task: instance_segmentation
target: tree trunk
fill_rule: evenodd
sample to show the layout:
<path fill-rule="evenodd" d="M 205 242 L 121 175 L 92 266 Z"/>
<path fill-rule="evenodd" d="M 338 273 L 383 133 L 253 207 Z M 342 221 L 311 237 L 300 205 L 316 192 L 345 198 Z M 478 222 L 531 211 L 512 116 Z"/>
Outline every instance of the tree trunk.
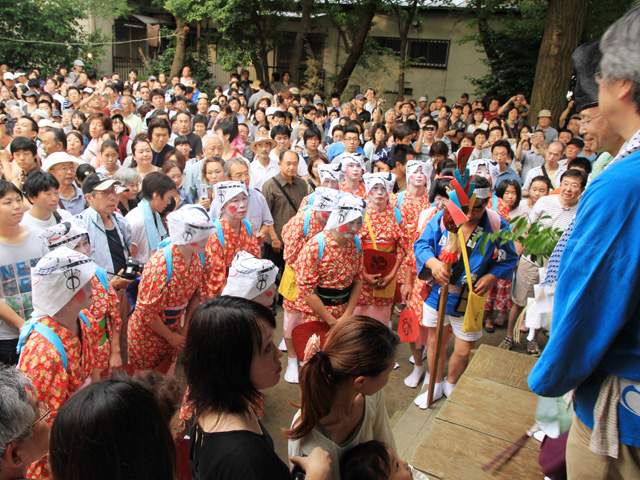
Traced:
<path fill-rule="evenodd" d="M 475 9 L 478 20 L 478 26 L 479 36 L 489 64 L 492 74 L 496 74 L 496 68 L 500 68 L 498 66 L 499 55 L 493 47 L 493 43 L 489 40 L 490 32 L 490 28 L 488 22 L 489 15 L 486 8 L 483 0 L 477 0 Z"/>
<path fill-rule="evenodd" d="M 351 46 L 351 51 L 336 79 L 334 86 L 334 92 L 341 95 L 346 87 L 352 73 L 357 65 L 363 50 L 364 44 L 371 26 L 372 21 L 376 11 L 377 5 L 377 1 L 371 1 L 363 5 L 361 18 Z"/>
<path fill-rule="evenodd" d="M 418 0 L 413 0 L 409 6 L 408 10 L 405 12 L 398 7 L 394 7 L 396 15 L 400 40 L 399 64 L 398 75 L 398 94 L 399 98 L 404 98 L 405 88 L 406 63 L 408 42 L 408 36 L 417 10 Z"/>
<path fill-rule="evenodd" d="M 184 20 L 176 18 L 176 47 L 172 64 L 169 78 L 175 75 L 180 75 L 182 69 L 185 61 L 186 41 L 186 35 L 189 30 L 189 28 Z"/>
<path fill-rule="evenodd" d="M 589 0 L 549 0 L 546 22 L 538 59 L 530 108 L 529 123 L 536 126 L 538 112 L 542 109 L 550 109 L 552 114 L 552 126 L 556 126 L 560 115 L 567 105 L 566 94 L 569 87 L 572 73 L 571 55 L 578 46 L 584 27 Z"/>
<path fill-rule="evenodd" d="M 314 0 L 302 0 L 302 8 L 300 26 L 295 39 L 291 56 L 290 71 L 292 84 L 293 83 L 300 86 L 300 74 L 299 67 L 301 62 L 305 38 L 310 25 L 310 16 L 313 8 Z"/>

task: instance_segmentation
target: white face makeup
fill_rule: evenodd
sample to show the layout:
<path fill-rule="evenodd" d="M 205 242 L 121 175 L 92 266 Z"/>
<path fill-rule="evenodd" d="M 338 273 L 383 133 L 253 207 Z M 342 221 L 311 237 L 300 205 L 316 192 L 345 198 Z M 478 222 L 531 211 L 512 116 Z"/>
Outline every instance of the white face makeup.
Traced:
<path fill-rule="evenodd" d="M 375 184 L 371 189 L 369 193 L 369 199 L 372 204 L 379 207 L 382 207 L 387 205 L 389 198 L 388 192 L 384 186 L 380 184 Z"/>
<path fill-rule="evenodd" d="M 230 200 L 222 207 L 222 211 L 228 219 L 233 220 L 241 220 L 246 217 L 248 202 L 248 196 L 244 193 L 240 193 Z"/>

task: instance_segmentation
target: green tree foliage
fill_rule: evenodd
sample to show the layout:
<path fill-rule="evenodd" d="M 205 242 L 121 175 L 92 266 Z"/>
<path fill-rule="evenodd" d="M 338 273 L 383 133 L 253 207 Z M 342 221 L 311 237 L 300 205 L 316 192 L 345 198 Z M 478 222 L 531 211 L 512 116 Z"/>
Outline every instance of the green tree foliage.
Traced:
<path fill-rule="evenodd" d="M 253 64 L 257 71 L 259 79 L 268 80 L 268 64 L 267 55 L 274 47 L 282 37 L 278 28 L 287 18 L 280 13 L 288 10 L 289 5 L 286 1 L 236 0 L 167 0 L 164 6 L 176 16 L 190 22 L 200 21 L 206 18 L 212 21 L 217 30 L 216 41 L 218 63 L 226 70 L 234 70 Z"/>
<path fill-rule="evenodd" d="M 88 18 L 89 14 L 101 15 L 108 11 L 112 15 L 117 15 L 127 10 L 125 0 L 116 0 L 107 4 L 101 0 L 59 0 L 55 1 L 39 0 L 0 0 L 0 33 L 2 48 L 2 62 L 7 64 L 12 69 L 20 68 L 24 69 L 38 67 L 43 70 L 42 74 L 54 73 L 61 62 L 70 65 L 76 58 L 82 58 L 88 67 L 95 66 L 106 48 L 93 45 L 111 40 L 99 33 L 91 35 L 85 34 L 81 28 L 80 20 Z M 92 58 L 87 57 L 88 52 L 92 52 Z"/>
<path fill-rule="evenodd" d="M 562 230 L 550 227 L 544 228 L 541 223 L 535 222 L 529 225 L 527 215 L 513 218 L 510 222 L 510 230 L 504 229 L 490 234 L 482 233 L 477 233 L 473 238 L 474 242 L 480 241 L 479 247 L 484 256 L 488 242 L 493 242 L 497 240 L 499 245 L 502 245 L 509 241 L 521 243 L 524 246 L 523 255 L 530 255 L 533 262 L 537 262 L 543 260 L 547 260 L 551 255 L 563 232 Z M 541 220 L 551 218 L 548 216 L 543 216 Z"/>
<path fill-rule="evenodd" d="M 210 82 L 212 75 L 209 69 L 211 63 L 209 58 L 207 45 L 212 42 L 211 36 L 206 33 L 201 36 L 199 45 L 193 45 L 186 48 L 184 64 L 190 66 L 192 77 L 198 79 L 200 90 L 209 93 Z M 149 73 L 157 76 L 161 71 L 165 73 L 170 72 L 176 49 L 176 37 L 172 37 L 169 45 L 157 59 L 146 59 L 149 66 Z M 174 31 L 165 27 L 161 27 L 161 35 L 171 35 Z"/>
<path fill-rule="evenodd" d="M 470 0 L 468 4 L 468 13 L 474 17 L 471 25 L 478 30 L 465 38 L 463 42 L 473 41 L 486 56 L 483 60 L 489 67 L 490 71 L 484 77 L 479 77 L 470 72 L 468 77 L 476 88 L 477 94 L 491 97 L 495 96 L 504 100 L 510 98 L 515 92 L 522 91 L 529 97 L 533 89 L 534 79 L 547 13 L 547 2 L 538 0 L 513 0 L 509 2 L 502 0 Z M 582 42 L 601 36 L 609 25 L 626 12 L 634 0 L 590 0 Z"/>

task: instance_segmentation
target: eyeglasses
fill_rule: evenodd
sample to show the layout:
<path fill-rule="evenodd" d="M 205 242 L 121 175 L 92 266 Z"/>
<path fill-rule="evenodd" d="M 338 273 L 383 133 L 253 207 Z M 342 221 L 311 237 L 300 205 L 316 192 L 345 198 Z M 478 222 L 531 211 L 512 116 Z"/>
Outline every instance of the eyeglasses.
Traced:
<path fill-rule="evenodd" d="M 38 406 L 40 413 L 40 417 L 31 424 L 30 428 L 32 428 L 38 423 L 44 419 L 49 417 L 51 412 L 50 408 L 47 404 L 43 402 L 39 402 Z"/>
<path fill-rule="evenodd" d="M 602 73 L 602 72 L 599 71 L 594 74 L 594 79 L 597 85 L 600 85 L 604 79 L 605 78 Z"/>
<path fill-rule="evenodd" d="M 117 194 L 115 187 L 110 187 L 109 189 L 101 191 L 96 191 L 96 193 L 100 193 L 106 195 L 104 196 L 115 195 Z"/>
<path fill-rule="evenodd" d="M 602 113 L 599 114 L 586 120 L 581 120 L 577 122 L 577 125 L 580 127 L 585 126 L 594 120 L 602 116 Z"/>
<path fill-rule="evenodd" d="M 251 177 L 250 176 L 249 172 L 245 172 L 243 173 L 238 173 L 231 176 L 232 179 L 238 181 L 247 178 Z"/>
<path fill-rule="evenodd" d="M 52 170 L 59 171 L 68 171 L 72 172 L 75 171 L 75 166 L 73 165 L 69 166 L 59 166 Z"/>

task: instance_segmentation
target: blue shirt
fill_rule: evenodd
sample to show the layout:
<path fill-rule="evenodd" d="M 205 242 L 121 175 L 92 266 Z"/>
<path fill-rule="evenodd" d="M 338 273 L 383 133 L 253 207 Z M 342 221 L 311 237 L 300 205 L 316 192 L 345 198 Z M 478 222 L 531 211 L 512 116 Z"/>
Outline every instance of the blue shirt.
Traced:
<path fill-rule="evenodd" d="M 508 242 L 500 246 L 495 242 L 488 242 L 484 254 L 480 251 L 479 242 L 472 242 L 473 234 L 467 243 L 472 250 L 469 260 L 471 272 L 479 278 L 487 274 L 492 274 L 501 279 L 506 280 L 511 278 L 518 258 L 513 243 Z M 414 246 L 417 268 L 420 273 L 426 262 L 433 257 L 438 257 L 447 242 L 449 232 L 440 227 L 443 214 L 441 210 L 430 220 L 421 236 Z M 427 298 L 425 304 L 437 310 L 441 286 L 436 284 Z M 454 310 L 460 294 L 449 293 L 446 314 L 458 317 L 463 315 Z M 488 212 L 476 227 L 476 232 L 481 231 L 488 233 L 494 233 L 488 215 L 495 213 Z M 504 219 L 500 218 L 500 229 L 508 229 L 509 225 Z M 463 273 L 454 285 L 463 287 Z M 493 259 L 494 252 L 497 246 L 499 254 Z"/>
<path fill-rule="evenodd" d="M 499 173 L 495 184 L 493 190 L 495 191 L 500 183 L 505 180 L 510 179 L 516 180 L 521 187 L 522 183 L 520 176 L 510 167 L 506 167 L 508 168 L 503 172 Z"/>
<path fill-rule="evenodd" d="M 341 154 L 345 152 L 346 149 L 342 141 L 335 143 L 331 144 L 331 145 L 327 151 L 327 155 L 330 161 L 333 161 L 334 158 Z M 364 150 L 358 145 L 357 152 L 365 156 Z"/>
<path fill-rule="evenodd" d="M 530 388 L 540 396 L 557 397 L 576 388 L 576 415 L 591 429 L 594 424 L 593 412 L 601 386 L 608 373 L 636 382 L 640 381 L 640 252 L 637 235 L 640 231 L 640 214 L 637 207 L 637 193 L 640 188 L 640 150 L 609 167 L 594 180 L 585 191 L 577 211 L 574 228 L 561 257 L 554 303 L 553 320 L 549 342 L 528 378 Z M 621 443 L 640 448 L 640 412 L 632 397 L 638 398 L 640 391 L 623 389 L 620 400 L 633 408 L 618 404 L 618 426 Z"/>

